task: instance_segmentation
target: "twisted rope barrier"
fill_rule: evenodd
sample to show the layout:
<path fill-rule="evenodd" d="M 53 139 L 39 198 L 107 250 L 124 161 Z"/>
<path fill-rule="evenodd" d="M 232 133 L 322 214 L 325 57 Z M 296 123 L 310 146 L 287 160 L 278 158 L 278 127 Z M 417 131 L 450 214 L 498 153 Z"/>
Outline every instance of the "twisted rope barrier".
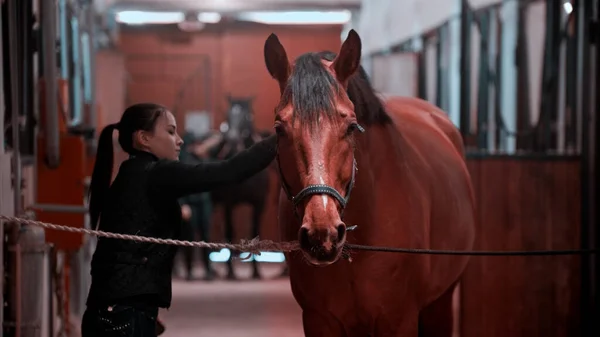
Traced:
<path fill-rule="evenodd" d="M 232 251 L 243 252 L 247 252 L 251 254 L 259 255 L 263 252 L 289 252 L 301 249 L 297 241 L 281 242 L 277 242 L 270 240 L 261 240 L 257 237 L 251 240 L 241 240 L 239 244 L 227 243 L 217 243 L 201 241 L 191 241 L 157 238 L 134 235 L 113 233 L 97 230 L 93 230 L 53 224 L 29 219 L 25 217 L 17 217 L 0 215 L 0 220 L 15 224 L 35 226 L 50 229 L 69 232 L 80 233 L 102 237 L 151 243 L 181 246 L 206 248 L 217 250 L 226 248 Z M 581 255 L 598 254 L 600 250 L 596 249 L 539 250 L 531 251 L 466 251 L 444 250 L 422 249 L 387 247 L 361 245 L 348 243 L 344 246 L 344 250 L 356 250 L 413 254 L 442 255 L 496 256 L 538 256 L 561 255 Z"/>

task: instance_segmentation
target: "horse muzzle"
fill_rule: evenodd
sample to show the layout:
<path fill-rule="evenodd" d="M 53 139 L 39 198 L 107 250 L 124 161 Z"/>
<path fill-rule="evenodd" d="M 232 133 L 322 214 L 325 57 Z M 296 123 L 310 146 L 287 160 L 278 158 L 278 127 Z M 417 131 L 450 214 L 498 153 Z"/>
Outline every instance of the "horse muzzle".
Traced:
<path fill-rule="evenodd" d="M 341 223 L 336 226 L 318 227 L 303 225 L 300 229 L 298 235 L 300 247 L 308 262 L 314 265 L 321 266 L 325 266 L 334 263 L 340 258 L 343 247 L 346 241 L 346 228 L 345 224 Z"/>

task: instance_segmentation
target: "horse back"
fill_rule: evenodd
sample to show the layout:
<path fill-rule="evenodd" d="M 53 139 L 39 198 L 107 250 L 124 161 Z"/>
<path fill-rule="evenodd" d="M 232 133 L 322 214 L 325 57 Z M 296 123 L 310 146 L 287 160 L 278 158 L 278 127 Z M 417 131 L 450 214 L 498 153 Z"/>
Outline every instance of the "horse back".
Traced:
<path fill-rule="evenodd" d="M 447 115 L 443 110 L 431 103 L 422 99 L 414 97 L 392 97 L 387 100 L 386 104 L 390 113 L 398 115 L 404 115 L 410 112 L 415 112 L 419 114 L 429 115 L 431 119 L 439 129 L 442 132 L 446 135 L 458 153 L 463 157 L 465 157 L 465 150 L 462 137 L 458 129 L 454 125 Z"/>

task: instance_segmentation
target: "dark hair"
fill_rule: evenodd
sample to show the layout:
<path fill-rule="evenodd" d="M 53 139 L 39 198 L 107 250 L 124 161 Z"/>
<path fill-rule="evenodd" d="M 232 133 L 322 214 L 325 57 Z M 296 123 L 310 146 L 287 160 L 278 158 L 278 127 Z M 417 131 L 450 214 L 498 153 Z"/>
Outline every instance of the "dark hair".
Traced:
<path fill-rule="evenodd" d="M 89 209 L 92 226 L 96 226 L 106 198 L 111 182 L 113 163 L 113 149 L 112 134 L 114 130 L 119 130 L 119 135 L 118 142 L 123 150 L 129 154 L 133 154 L 137 151 L 134 147 L 133 140 L 133 136 L 136 131 L 142 130 L 152 132 L 154 129 L 158 117 L 167 110 L 164 106 L 152 103 L 141 103 L 130 106 L 126 109 L 118 123 L 106 126 L 102 131 L 99 138 L 96 156 L 89 192 Z"/>
<path fill-rule="evenodd" d="M 350 78 L 348 85 L 347 92 L 349 99 L 353 102 L 359 122 L 367 126 L 374 124 L 382 124 L 384 125 L 393 122 L 385 110 L 385 109 L 383 104 L 375 92 L 370 82 L 368 75 L 363 67 L 360 65 L 356 74 Z M 337 54 L 328 50 L 317 53 L 320 57 L 329 61 L 333 61 Z"/>

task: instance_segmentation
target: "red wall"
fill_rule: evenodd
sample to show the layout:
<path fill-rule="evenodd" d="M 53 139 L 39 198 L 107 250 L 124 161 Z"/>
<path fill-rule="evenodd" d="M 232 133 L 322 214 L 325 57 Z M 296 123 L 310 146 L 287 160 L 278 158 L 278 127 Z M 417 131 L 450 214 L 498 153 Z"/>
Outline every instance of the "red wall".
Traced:
<path fill-rule="evenodd" d="M 213 129 L 223 121 L 227 107 L 226 94 L 237 96 L 255 96 L 254 109 L 256 124 L 259 129 L 271 129 L 274 108 L 278 101 L 279 91 L 275 80 L 271 79 L 264 64 L 263 48 L 266 38 L 272 33 L 277 34 L 291 61 L 304 52 L 327 50 L 338 52 L 341 45 L 341 26 L 301 26 L 231 25 L 197 33 L 182 33 L 172 27 L 165 27 L 141 30 L 125 30 L 121 32 L 119 44 L 120 52 L 106 52 L 97 58 L 97 82 L 98 100 L 103 116 L 103 123 L 117 122 L 125 106 L 137 102 L 148 101 L 162 104 L 173 110 L 176 115 L 181 131 L 183 131 L 186 110 L 206 108 L 207 103 L 204 95 L 206 84 L 202 76 L 207 70 L 203 61 L 206 57 L 210 66 L 208 83 L 213 110 Z M 280 186 L 276 175 L 273 171 L 269 199 L 262 222 L 261 239 L 280 239 L 276 222 L 277 198 Z M 250 236 L 250 213 L 248 207 L 243 206 L 233 215 L 237 230 L 236 241 Z M 222 217 L 220 209 L 214 216 L 212 240 L 222 240 Z M 117 149 L 117 163 L 124 158 Z"/>
<path fill-rule="evenodd" d="M 292 60 L 304 52 L 328 49 L 337 52 L 340 46 L 341 26 L 311 27 L 259 26 L 234 26 L 218 31 L 210 31 L 191 34 L 170 30 L 150 32 L 138 31 L 128 31 L 121 34 L 120 45 L 125 58 L 126 69 L 131 77 L 127 86 L 127 104 L 143 101 L 151 101 L 163 104 L 176 110 L 179 123 L 182 127 L 185 119 L 181 110 L 206 108 L 204 96 L 205 84 L 201 75 L 193 75 L 195 71 L 206 72 L 202 56 L 208 57 L 210 67 L 210 88 L 215 127 L 223 120 L 227 107 L 226 94 L 237 96 L 255 96 L 254 107 L 257 126 L 261 128 L 271 128 L 273 109 L 277 102 L 279 93 L 275 81 L 271 79 L 264 64 L 263 50 L 265 41 L 271 32 L 277 34 L 288 53 L 288 57 Z M 152 55 L 152 60 L 140 55 Z M 184 109 L 174 109 L 177 104 Z"/>

